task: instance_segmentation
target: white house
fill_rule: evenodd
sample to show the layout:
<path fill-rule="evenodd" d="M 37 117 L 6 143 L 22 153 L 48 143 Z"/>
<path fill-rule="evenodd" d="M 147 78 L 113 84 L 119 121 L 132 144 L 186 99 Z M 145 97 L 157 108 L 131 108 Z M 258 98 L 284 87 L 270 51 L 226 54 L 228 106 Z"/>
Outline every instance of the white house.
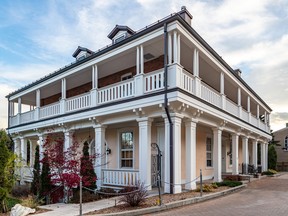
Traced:
<path fill-rule="evenodd" d="M 242 164 L 253 164 L 257 167 L 257 145 L 261 145 L 261 163 L 263 171 L 267 169 L 267 156 L 268 142 L 271 138 L 269 120 L 271 109 L 241 77 L 241 71 L 232 69 L 193 28 L 192 16 L 184 6 L 180 11 L 151 24 L 138 31 L 133 30 L 127 26 L 116 25 L 108 36 L 111 40 L 111 44 L 95 52 L 79 46 L 73 55 L 76 61 L 6 96 L 9 102 L 9 124 L 8 131 L 15 141 L 15 152 L 23 158 L 27 165 L 32 167 L 35 146 L 39 144 L 42 152 L 43 140 L 48 133 L 61 134 L 65 140 L 65 149 L 71 144 L 71 133 L 82 142 L 89 139 L 91 152 L 104 154 L 107 162 L 104 166 L 96 166 L 104 162 L 99 159 L 95 162 L 95 168 L 98 178 L 97 185 L 101 187 L 106 185 L 119 186 L 133 184 L 138 180 L 145 183 L 150 190 L 155 181 L 155 167 L 154 160 L 155 150 L 151 147 L 151 143 L 157 143 L 162 153 L 162 184 L 165 192 L 180 193 L 183 187 L 193 190 L 196 186 L 195 180 L 202 169 L 204 179 L 222 180 L 222 174 L 227 173 L 237 174 L 246 171 Z M 22 176 L 24 181 L 32 181 L 29 172 Z M 23 107 L 31 106 L 30 111 L 22 113 Z M 107 148 L 111 150 L 110 154 L 105 154 Z M 26 146 L 29 139 L 30 146 Z"/>

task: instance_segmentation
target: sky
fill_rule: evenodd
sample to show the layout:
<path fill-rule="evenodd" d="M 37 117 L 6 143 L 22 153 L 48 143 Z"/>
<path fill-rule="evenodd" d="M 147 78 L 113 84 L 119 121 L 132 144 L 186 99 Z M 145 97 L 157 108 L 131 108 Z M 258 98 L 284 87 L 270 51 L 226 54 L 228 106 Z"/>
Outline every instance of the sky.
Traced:
<path fill-rule="evenodd" d="M 78 46 L 83 46 L 95 51 L 109 44 L 111 40 L 106 37 L 116 24 L 128 26 L 134 30 L 138 30 L 174 12 L 180 11 L 181 6 L 185 6 L 193 16 L 192 26 L 233 69 L 241 68 L 242 77 L 253 89 L 273 110 L 271 117 L 271 128 L 275 131 L 285 127 L 288 117 L 288 0 L 282 0 L 165 0 L 34 0 L 0 0 L 0 124 L 0 128 L 6 128 L 8 124 L 8 107 L 6 95 L 74 61 L 72 55 Z"/>

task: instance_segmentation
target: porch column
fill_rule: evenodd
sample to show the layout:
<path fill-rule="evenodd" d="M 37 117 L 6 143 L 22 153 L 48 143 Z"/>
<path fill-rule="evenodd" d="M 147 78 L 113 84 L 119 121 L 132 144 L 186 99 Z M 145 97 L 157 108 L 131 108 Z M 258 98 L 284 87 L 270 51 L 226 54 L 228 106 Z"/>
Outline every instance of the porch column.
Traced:
<path fill-rule="evenodd" d="M 268 166 L 268 156 L 269 144 L 267 143 L 265 143 L 265 156 L 266 160 L 265 167 L 266 167 L 265 171 L 267 171 L 269 167 Z"/>
<path fill-rule="evenodd" d="M 14 102 L 10 101 L 9 102 L 9 117 L 11 117 L 15 115 L 14 104 Z"/>
<path fill-rule="evenodd" d="M 18 100 L 18 109 L 17 120 L 17 124 L 20 124 L 21 122 L 21 106 L 22 108 L 21 101 L 21 97 L 19 97 Z"/>
<path fill-rule="evenodd" d="M 25 138 L 24 137 L 20 137 L 21 149 L 21 157 L 23 165 L 27 165 L 27 143 Z"/>
<path fill-rule="evenodd" d="M 143 45 L 140 45 L 140 65 L 141 63 L 140 70 L 140 74 L 144 74 L 144 56 Z"/>
<path fill-rule="evenodd" d="M 242 88 L 238 87 L 237 95 L 238 99 L 238 117 L 241 118 L 242 117 L 242 113 L 241 98 L 241 89 Z"/>
<path fill-rule="evenodd" d="M 174 194 L 179 193 L 181 193 L 182 190 L 181 185 L 181 118 L 184 116 L 177 114 L 171 114 L 171 119 L 173 123 L 173 146 L 174 144 L 173 151 L 174 155 L 173 162 L 173 170 L 174 174 L 173 178 L 174 188 L 173 192 Z"/>
<path fill-rule="evenodd" d="M 73 135 L 74 131 L 72 130 L 66 130 L 62 133 L 64 133 L 64 146 L 63 148 L 64 152 L 68 150 L 71 146 L 73 142 Z"/>
<path fill-rule="evenodd" d="M 19 156 L 20 158 L 21 152 L 21 147 L 20 140 L 18 139 L 13 139 L 14 145 L 14 152 L 18 158 Z"/>
<path fill-rule="evenodd" d="M 258 166 L 257 157 L 258 153 L 257 152 L 257 140 L 253 140 L 252 142 L 253 148 L 253 161 L 252 159 L 254 167 L 256 170 Z"/>
<path fill-rule="evenodd" d="M 165 153 L 164 158 L 164 193 L 170 193 L 170 125 L 168 119 L 166 115 L 163 115 L 164 120 L 165 124 L 165 137 L 164 150 Z"/>
<path fill-rule="evenodd" d="M 40 95 L 41 97 L 40 93 L 40 89 L 37 89 L 36 92 L 36 101 L 35 116 L 35 120 L 39 120 L 40 116 L 40 109 L 41 99 Z"/>
<path fill-rule="evenodd" d="M 177 63 L 180 64 L 181 64 L 181 59 L 180 56 L 181 58 L 180 54 L 181 52 L 180 47 L 181 49 L 180 44 L 180 35 L 178 32 L 177 39 Z"/>
<path fill-rule="evenodd" d="M 106 126 L 99 124 L 98 124 L 94 126 L 95 134 L 95 153 L 97 156 L 95 161 L 94 168 L 97 178 L 97 182 L 96 182 L 98 190 L 99 189 L 100 189 L 102 184 L 103 178 L 102 172 L 101 170 L 103 163 L 103 159 L 102 155 L 104 154 L 105 136 L 105 132 Z"/>
<path fill-rule="evenodd" d="M 66 109 L 66 78 L 62 78 L 61 83 L 61 94 L 60 109 L 60 113 L 63 114 L 65 113 Z"/>
<path fill-rule="evenodd" d="M 186 133 L 185 131 L 186 139 L 186 182 L 190 182 L 189 183 L 185 184 L 185 189 L 189 190 L 193 190 L 196 189 L 196 180 L 195 182 L 196 176 L 196 125 L 198 124 L 190 119 L 189 119 L 185 121 L 185 125 Z"/>
<path fill-rule="evenodd" d="M 257 125 L 259 128 L 260 124 L 260 111 L 259 104 L 257 104 L 257 117 L 256 115 L 257 121 Z"/>
<path fill-rule="evenodd" d="M 139 118 L 137 119 L 139 126 L 139 161 L 140 181 L 145 183 L 143 184 L 147 187 L 147 191 L 152 189 L 151 184 L 151 129 L 152 119 L 148 118 L 149 117 L 145 117 L 143 118 Z"/>
<path fill-rule="evenodd" d="M 177 56 L 178 48 L 178 42 L 177 35 L 177 31 L 174 31 L 173 34 L 173 57 L 174 63 L 178 63 L 178 54 Z"/>
<path fill-rule="evenodd" d="M 224 78 L 224 74 L 222 71 L 220 74 L 220 86 L 221 102 L 221 108 L 224 110 L 226 110 L 226 102 L 225 87 Z"/>
<path fill-rule="evenodd" d="M 214 181 L 217 182 L 221 182 L 222 180 L 222 159 L 222 149 L 221 151 L 222 143 L 222 130 L 218 128 L 213 128 L 213 159 L 214 177 Z"/>
<path fill-rule="evenodd" d="M 143 68 L 143 72 L 141 68 L 143 67 L 144 67 L 143 61 L 143 48 L 141 44 L 141 48 L 142 47 L 140 51 L 141 51 L 140 56 L 139 53 L 139 47 L 137 47 L 136 58 L 136 75 L 134 76 L 135 86 L 137 86 L 137 88 L 135 88 L 135 96 L 143 95 L 144 93 L 144 68 Z M 141 65 L 140 67 L 139 62 L 141 59 Z M 140 74 L 140 69 L 141 69 L 141 73 Z"/>
<path fill-rule="evenodd" d="M 247 99 L 247 104 L 248 118 L 248 122 L 251 123 L 251 108 L 250 101 L 250 97 L 248 94 Z"/>
<path fill-rule="evenodd" d="M 239 160 L 238 159 L 238 153 L 239 135 L 237 134 L 233 134 L 232 137 L 232 174 L 235 175 L 239 174 L 238 165 Z"/>
<path fill-rule="evenodd" d="M 29 151 L 30 157 L 30 167 L 33 167 L 34 163 L 34 159 L 33 161 L 34 156 L 33 153 L 34 153 L 33 149 L 33 145 L 32 140 L 29 140 L 30 148 L 30 153 Z"/>
<path fill-rule="evenodd" d="M 265 149 L 266 151 L 265 144 L 266 143 L 260 143 L 261 149 L 261 161 L 262 171 L 265 171 L 266 169 L 266 154 Z"/>
<path fill-rule="evenodd" d="M 171 65 L 172 63 L 172 42 L 171 33 L 168 33 L 168 65 Z"/>
<path fill-rule="evenodd" d="M 243 161 L 244 167 L 243 165 L 244 170 L 242 170 L 243 175 L 244 174 L 247 174 L 248 170 L 249 159 L 248 154 L 248 137 L 242 137 L 242 153 Z"/>
<path fill-rule="evenodd" d="M 40 162 L 43 158 L 44 150 L 43 146 L 44 144 L 44 135 L 42 134 L 38 134 L 38 138 L 39 150 L 39 156 Z"/>
<path fill-rule="evenodd" d="M 194 94 L 199 97 L 201 97 L 201 80 L 199 76 L 199 53 L 197 49 L 195 47 L 193 57 L 193 73 L 195 80 L 195 85 Z"/>
<path fill-rule="evenodd" d="M 97 105 L 97 97 L 98 81 L 98 68 L 96 64 L 94 65 L 92 65 L 92 89 L 90 90 L 91 98 L 91 106 L 94 107 Z"/>

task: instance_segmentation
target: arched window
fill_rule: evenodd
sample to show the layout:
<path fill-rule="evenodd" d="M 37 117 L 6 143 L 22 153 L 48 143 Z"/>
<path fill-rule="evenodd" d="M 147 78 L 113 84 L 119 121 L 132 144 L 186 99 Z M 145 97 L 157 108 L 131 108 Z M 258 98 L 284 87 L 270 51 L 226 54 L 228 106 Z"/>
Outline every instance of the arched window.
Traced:
<path fill-rule="evenodd" d="M 287 151 L 288 151 L 288 136 L 286 136 L 284 140 L 284 150 Z"/>

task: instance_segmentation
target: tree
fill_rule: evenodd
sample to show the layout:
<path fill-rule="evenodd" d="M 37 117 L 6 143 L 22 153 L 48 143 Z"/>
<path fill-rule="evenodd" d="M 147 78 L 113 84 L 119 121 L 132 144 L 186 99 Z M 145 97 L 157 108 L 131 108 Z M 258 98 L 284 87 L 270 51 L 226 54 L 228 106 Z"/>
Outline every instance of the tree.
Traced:
<path fill-rule="evenodd" d="M 37 144 L 35 151 L 35 159 L 33 173 L 33 179 L 31 187 L 31 192 L 35 195 L 39 196 L 40 184 L 40 163 L 39 159 L 40 159 L 39 151 L 39 147 Z"/>
<path fill-rule="evenodd" d="M 89 155 L 89 145 L 87 141 L 84 142 L 83 150 L 83 154 L 81 158 L 81 162 L 80 173 L 82 177 L 83 185 L 83 186 L 88 187 L 94 189 L 96 188 L 96 179 L 97 179 L 93 166 L 91 159 Z"/>
<path fill-rule="evenodd" d="M 41 197 L 48 195 L 51 190 L 52 186 L 51 181 L 50 168 L 47 154 L 44 153 L 44 156 L 42 160 L 41 159 L 42 165 L 42 171 L 40 177 L 40 184 L 39 193 Z"/>
<path fill-rule="evenodd" d="M 274 138 L 274 136 L 271 130 L 272 139 L 269 143 L 268 152 L 268 169 L 272 169 L 276 170 L 277 166 L 277 153 L 275 147 L 276 146 L 282 146 L 278 143 L 281 141 L 276 141 Z"/>
<path fill-rule="evenodd" d="M 13 175 L 14 173 L 14 162 L 15 156 L 7 147 L 11 142 L 8 136 L 5 136 L 4 132 L 7 133 L 3 130 L 1 130 L 0 135 L 0 212 L 6 212 L 8 211 L 7 204 L 7 196 L 9 192 L 10 194 L 14 181 Z"/>

